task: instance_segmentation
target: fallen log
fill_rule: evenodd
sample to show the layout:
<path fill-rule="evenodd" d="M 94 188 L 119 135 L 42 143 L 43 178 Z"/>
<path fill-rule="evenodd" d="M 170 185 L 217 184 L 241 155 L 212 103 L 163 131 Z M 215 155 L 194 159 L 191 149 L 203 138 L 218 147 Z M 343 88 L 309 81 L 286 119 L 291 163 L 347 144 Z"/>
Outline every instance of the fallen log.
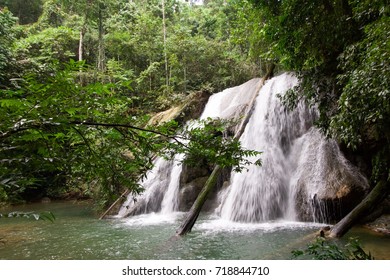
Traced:
<path fill-rule="evenodd" d="M 177 235 L 184 235 L 189 232 L 190 232 L 196 221 L 203 205 L 216 184 L 217 180 L 223 169 L 221 166 L 217 165 L 209 177 L 200 193 L 188 213 L 185 220 L 177 231 Z"/>
<path fill-rule="evenodd" d="M 329 237 L 335 238 L 339 238 L 343 236 L 351 227 L 361 220 L 364 216 L 368 214 L 376 208 L 381 201 L 381 200 L 385 198 L 389 190 L 388 185 L 386 181 L 380 181 L 362 201 L 348 214 L 335 225 L 330 229 Z"/>

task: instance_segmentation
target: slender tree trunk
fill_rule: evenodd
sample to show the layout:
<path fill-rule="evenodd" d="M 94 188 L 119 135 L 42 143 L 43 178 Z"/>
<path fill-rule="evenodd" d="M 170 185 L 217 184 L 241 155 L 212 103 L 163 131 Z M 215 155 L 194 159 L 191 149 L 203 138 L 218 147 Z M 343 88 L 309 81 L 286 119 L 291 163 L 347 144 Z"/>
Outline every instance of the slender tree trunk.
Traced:
<path fill-rule="evenodd" d="M 103 18 L 102 9 L 99 4 L 99 8 L 98 23 L 99 24 L 98 31 L 98 56 L 97 67 L 100 72 L 104 72 L 106 67 L 105 62 L 105 53 L 104 40 L 103 36 L 104 36 L 103 22 Z"/>
<path fill-rule="evenodd" d="M 384 180 L 378 183 L 370 192 L 365 199 L 364 199 L 347 215 L 335 225 L 331 228 L 329 236 L 334 238 L 338 238 L 343 236 L 350 228 L 363 218 L 363 216 L 368 214 L 375 209 L 375 208 L 388 193 L 389 189 L 387 182 Z"/>
<path fill-rule="evenodd" d="M 149 77 L 149 88 L 151 92 L 152 90 L 152 75 L 150 72 Z M 149 69 L 151 65 L 152 63 L 152 59 L 150 55 L 149 60 Z"/>
<path fill-rule="evenodd" d="M 206 182 L 202 190 L 195 201 L 187 215 L 185 220 L 180 227 L 176 232 L 177 235 L 181 236 L 186 234 L 192 230 L 192 228 L 196 221 L 203 206 L 212 190 L 213 190 L 216 184 L 217 180 L 223 169 L 220 165 L 216 165 L 213 170 L 213 171 Z M 275 66 L 272 64 L 268 70 L 268 72 L 266 75 L 259 83 L 256 90 L 256 93 L 251 100 L 249 104 L 244 118 L 241 122 L 239 127 L 234 135 L 234 139 L 239 139 L 243 133 L 252 113 L 257 95 L 266 80 L 273 76 L 273 71 Z"/>
<path fill-rule="evenodd" d="M 84 23 L 82 28 L 80 31 L 79 41 L 78 54 L 78 60 L 79 62 L 83 61 L 83 46 L 84 42 L 85 24 L 87 23 Z M 81 84 L 84 84 L 84 78 L 82 74 L 83 68 L 80 64 L 79 70 L 80 76 L 79 74 L 79 79 Z"/>
<path fill-rule="evenodd" d="M 84 42 L 84 38 L 87 28 L 88 13 L 88 9 L 87 9 L 84 15 L 83 23 L 81 28 L 79 38 L 78 57 L 78 61 L 82 61 L 84 59 L 83 54 Z"/>
<path fill-rule="evenodd" d="M 83 55 L 84 43 L 84 38 L 87 28 L 88 10 L 86 7 L 85 12 L 82 27 L 81 27 L 79 35 L 78 57 L 78 61 L 80 62 L 83 61 L 84 57 Z M 80 83 L 83 84 L 84 84 L 84 78 L 82 74 L 83 68 L 80 64 L 80 70 L 79 68 L 80 76 L 79 74 Z"/>
<path fill-rule="evenodd" d="M 99 220 L 100 220 L 107 216 L 110 211 L 117 205 L 119 201 L 121 201 L 122 198 L 130 193 L 130 190 L 128 189 L 126 190 L 125 190 L 117 200 L 113 203 L 111 205 L 99 218 Z"/>
<path fill-rule="evenodd" d="M 167 49 L 166 45 L 167 37 L 166 24 L 165 5 L 165 0 L 162 0 L 162 6 L 163 24 L 163 41 L 164 53 L 165 69 L 165 73 L 166 85 L 168 89 L 169 83 L 169 79 L 168 66 Z"/>
<path fill-rule="evenodd" d="M 79 41 L 78 54 L 78 61 L 82 61 L 83 59 L 83 47 L 84 31 L 84 25 L 80 31 Z"/>
<path fill-rule="evenodd" d="M 184 65 L 184 74 L 183 72 L 184 76 L 184 93 L 188 92 L 187 91 L 187 76 L 186 65 Z"/>

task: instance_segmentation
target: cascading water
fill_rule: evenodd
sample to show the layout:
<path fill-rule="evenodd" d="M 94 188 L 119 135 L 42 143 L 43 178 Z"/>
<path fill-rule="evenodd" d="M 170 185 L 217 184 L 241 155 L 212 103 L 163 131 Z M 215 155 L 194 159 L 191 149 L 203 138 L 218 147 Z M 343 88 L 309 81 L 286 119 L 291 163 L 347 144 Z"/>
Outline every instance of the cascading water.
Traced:
<path fill-rule="evenodd" d="M 326 222 L 333 222 L 338 220 L 348 213 L 353 208 L 352 201 L 361 199 L 355 199 L 365 196 L 369 185 L 367 180 L 344 156 L 341 152 L 336 141 L 330 139 L 326 139 L 318 129 L 312 128 L 310 130 L 295 141 L 292 148 L 293 152 L 292 156 L 295 160 L 296 168 L 290 180 L 290 184 L 295 190 L 295 204 L 299 211 L 299 219 Z"/>
<path fill-rule="evenodd" d="M 342 216 L 342 203 L 334 204 L 333 200 L 344 194 L 352 193 L 352 196 L 358 193 L 362 194 L 367 187 L 367 181 L 342 155 L 336 142 L 325 138 L 319 130 L 312 127 L 317 114 L 315 109 L 311 109 L 302 102 L 293 110 L 289 111 L 282 104 L 279 97 L 298 83 L 297 79 L 294 75 L 286 73 L 267 81 L 258 94 L 254 109 L 240 141 L 244 148 L 261 151 L 262 166 L 249 166 L 247 171 L 231 174 L 229 186 L 221 190 L 219 194 L 220 205 L 216 208 L 216 212 L 222 219 L 240 222 L 261 222 L 279 219 L 294 221 L 298 220 L 327 222 L 329 216 Z M 123 205 L 118 215 L 122 217 L 130 215 L 158 212 L 166 214 L 178 211 L 180 202 L 181 173 L 183 169 L 179 162 L 183 156 L 177 154 L 174 161 L 166 161 L 160 158 L 156 160 L 154 168 L 150 171 L 146 180 L 141 183 L 146 190 L 141 196 L 134 198 L 131 194 Z M 212 118 L 239 119 L 244 114 L 250 101 L 256 93 L 260 79 L 254 79 L 240 86 L 228 89 L 211 96 L 200 119 Z"/>
<path fill-rule="evenodd" d="M 227 189 L 221 192 L 221 203 L 216 212 L 224 219 L 242 222 L 261 222 L 279 219 L 294 221 L 299 220 L 325 222 L 338 219 L 351 209 L 341 209 L 343 203 L 333 202 L 341 196 L 349 192 L 355 195 L 363 194 L 368 185 L 366 179 L 345 158 L 334 140 L 328 139 L 317 129 L 312 126 L 317 116 L 316 110 L 308 107 L 301 101 L 294 110 L 289 111 L 282 104 L 279 97 L 297 84 L 297 79 L 288 73 L 269 80 L 262 88 L 256 101 L 255 109 L 240 140 L 244 148 L 261 151 L 262 166 L 249 166 L 247 171 L 232 174 L 231 184 Z"/>
<path fill-rule="evenodd" d="M 180 162 L 183 156 L 179 154 L 175 156 L 174 160 L 167 161 L 161 158 L 156 159 L 152 170 L 147 174 L 147 178 L 141 183 L 145 190 L 142 194 L 136 197 L 130 194 L 125 202 L 119 210 L 118 217 L 124 217 L 132 215 L 143 214 L 153 212 L 159 212 L 163 214 L 167 214 L 178 211 L 179 201 L 180 176 L 182 171 L 182 166 Z M 215 118 L 234 119 L 239 117 L 245 109 L 248 103 L 254 95 L 260 79 L 253 79 L 241 85 L 233 88 L 227 89 L 217 94 L 211 96 L 200 118 L 200 119 Z"/>
<path fill-rule="evenodd" d="M 178 183 L 171 180 L 171 172 L 173 165 L 173 161 L 167 161 L 162 158 L 155 159 L 154 168 L 148 173 L 146 179 L 142 183 L 145 189 L 145 190 L 141 195 L 137 196 L 131 195 L 133 194 L 128 195 L 127 200 L 123 204 L 120 209 L 118 215 L 120 217 L 125 217 L 131 215 L 141 214 L 151 212 L 157 212 L 161 210 L 161 202 L 164 198 L 164 194 L 168 186 L 173 184 Z"/>
<path fill-rule="evenodd" d="M 178 210 L 179 201 L 178 200 L 179 196 L 179 192 L 180 176 L 182 169 L 182 164 L 180 164 L 181 159 L 182 161 L 183 156 L 182 154 L 178 154 L 177 156 L 176 154 L 170 173 L 171 178 L 165 194 L 161 204 L 161 213 L 166 214 L 173 212 Z"/>
<path fill-rule="evenodd" d="M 297 84 L 297 79 L 293 76 L 285 74 L 267 82 L 261 90 L 257 98 L 255 109 L 240 140 L 244 148 L 261 151 L 262 166 L 249 166 L 247 171 L 239 173 L 233 173 L 230 186 L 219 209 L 222 218 L 235 221 L 252 222 L 267 221 L 282 218 L 295 219 L 295 213 L 293 197 L 294 191 L 289 183 L 291 177 L 294 170 L 294 159 L 290 157 L 293 141 L 306 132 L 314 119 L 315 113 L 307 108 L 303 103 L 299 104 L 296 109 L 290 112 L 282 105 L 277 95 L 282 94 Z"/>

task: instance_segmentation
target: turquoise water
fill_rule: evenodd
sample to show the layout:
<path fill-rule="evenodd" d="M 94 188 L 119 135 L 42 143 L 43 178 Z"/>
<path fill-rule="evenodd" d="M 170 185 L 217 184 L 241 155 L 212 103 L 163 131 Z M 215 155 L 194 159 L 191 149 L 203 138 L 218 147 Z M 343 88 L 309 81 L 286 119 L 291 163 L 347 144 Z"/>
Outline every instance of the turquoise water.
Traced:
<path fill-rule="evenodd" d="M 113 219 L 99 220 L 88 203 L 54 202 L 46 204 L 33 204 L 11 209 L 2 209 L 3 213 L 17 210 L 24 211 L 52 211 L 56 217 L 55 223 L 25 218 L 0 219 L 0 259 L 87 259 L 91 260 L 96 259 L 290 259 L 292 250 L 304 247 L 306 243 L 312 241 L 312 234 L 322 226 L 317 224 L 277 222 L 258 224 L 241 224 L 224 221 L 212 216 L 202 215 L 191 233 L 184 237 L 175 237 L 175 232 L 184 216 L 183 212 L 167 216 L 152 214 L 139 216 L 128 219 Z M 390 238 L 372 235 L 362 229 L 356 229 L 351 234 L 359 237 L 376 258 L 384 259 L 390 259 Z"/>

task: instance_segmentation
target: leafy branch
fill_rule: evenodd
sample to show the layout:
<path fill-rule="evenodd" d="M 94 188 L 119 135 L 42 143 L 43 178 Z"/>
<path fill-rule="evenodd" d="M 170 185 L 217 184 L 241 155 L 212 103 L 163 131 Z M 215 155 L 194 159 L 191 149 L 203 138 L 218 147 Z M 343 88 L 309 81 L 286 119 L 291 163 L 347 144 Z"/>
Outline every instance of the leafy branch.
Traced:
<path fill-rule="evenodd" d="M 52 222 L 54 222 L 56 218 L 52 212 L 48 211 L 39 213 L 31 212 L 25 212 L 15 211 L 5 214 L 1 214 L 0 212 L 0 218 L 28 218 L 28 219 L 32 218 L 36 220 L 44 220 Z"/>

